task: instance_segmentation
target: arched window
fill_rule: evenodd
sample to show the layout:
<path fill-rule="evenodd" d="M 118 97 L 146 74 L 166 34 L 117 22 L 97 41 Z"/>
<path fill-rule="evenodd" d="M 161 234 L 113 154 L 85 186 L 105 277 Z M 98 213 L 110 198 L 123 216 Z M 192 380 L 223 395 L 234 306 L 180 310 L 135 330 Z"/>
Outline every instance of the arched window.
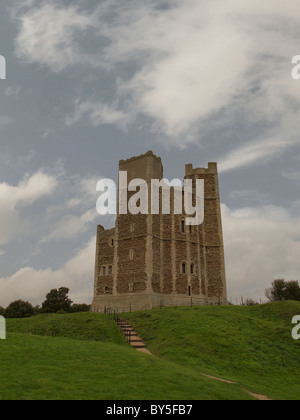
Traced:
<path fill-rule="evenodd" d="M 108 274 L 111 275 L 112 275 L 112 266 L 109 266 L 108 270 Z"/>
<path fill-rule="evenodd" d="M 102 269 L 102 275 L 105 276 L 106 276 L 106 266 L 103 266 Z"/>
<path fill-rule="evenodd" d="M 186 263 L 182 263 L 182 268 L 181 266 L 182 270 L 181 269 L 182 273 L 182 274 L 186 274 Z"/>
<path fill-rule="evenodd" d="M 108 286 L 105 286 L 105 291 L 104 289 L 105 293 L 105 294 L 109 294 L 109 290 Z"/>

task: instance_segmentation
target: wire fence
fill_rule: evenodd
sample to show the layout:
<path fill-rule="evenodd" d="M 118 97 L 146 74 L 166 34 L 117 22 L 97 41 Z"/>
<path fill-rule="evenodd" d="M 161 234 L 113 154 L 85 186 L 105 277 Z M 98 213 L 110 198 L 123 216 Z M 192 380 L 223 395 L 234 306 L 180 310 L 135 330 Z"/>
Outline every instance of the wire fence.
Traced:
<path fill-rule="evenodd" d="M 217 299 L 213 301 L 192 297 L 183 303 L 182 299 L 174 300 L 166 304 L 162 301 L 153 308 L 161 309 L 165 307 L 179 307 L 210 306 L 226 306 L 230 305 L 237 306 L 249 306 L 260 305 L 265 304 L 270 302 L 265 299 L 260 298 L 256 299 L 240 297 L 229 297 L 226 302 L 222 299 Z M 122 313 L 129 313 L 139 311 L 147 310 L 152 309 L 146 304 L 144 306 L 139 303 L 137 304 L 128 302 L 130 303 L 122 305 L 110 306 L 105 306 L 100 308 L 95 312 L 103 312 L 106 314 L 116 317 Z"/>
<path fill-rule="evenodd" d="M 270 302 L 266 299 L 259 298 L 253 299 L 254 298 L 235 297 L 230 297 L 226 299 L 229 301 L 227 302 L 231 305 L 240 306 L 249 306 L 260 305 L 265 304 Z"/>

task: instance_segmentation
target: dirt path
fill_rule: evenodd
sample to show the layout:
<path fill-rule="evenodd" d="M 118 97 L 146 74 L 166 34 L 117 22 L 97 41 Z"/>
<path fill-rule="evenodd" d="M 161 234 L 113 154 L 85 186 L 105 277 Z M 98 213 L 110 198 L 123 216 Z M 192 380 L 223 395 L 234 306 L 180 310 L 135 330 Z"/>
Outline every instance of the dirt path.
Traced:
<path fill-rule="evenodd" d="M 263 401 L 271 401 L 271 399 L 264 395 L 253 393 L 243 388 L 241 389 L 258 400 Z M 235 385 L 233 384 L 237 384 L 234 382 L 219 378 L 209 375 L 202 373 L 201 374 L 201 375 L 210 379 L 215 380 L 220 382 Z M 142 349 L 136 349 L 139 351 L 150 355 L 153 356 L 153 355 L 149 350 L 145 348 L 140 348 Z"/>
<path fill-rule="evenodd" d="M 146 348 L 138 348 L 135 350 L 142 352 L 146 354 L 148 354 L 152 356 L 154 355 Z"/>
<path fill-rule="evenodd" d="M 249 391 L 243 388 L 243 392 L 244 391 L 258 400 L 265 401 L 270 401 L 270 399 L 266 396 L 260 394 L 256 394 Z M 209 378 L 215 380 L 225 383 L 231 384 L 235 384 L 237 383 L 233 382 L 219 378 L 215 377 L 205 374 L 201 373 L 201 375 Z"/>
<path fill-rule="evenodd" d="M 252 393 L 249 391 L 245 389 L 242 389 L 250 395 L 259 400 L 264 401 L 271 401 L 271 399 L 266 396 L 259 394 Z"/>

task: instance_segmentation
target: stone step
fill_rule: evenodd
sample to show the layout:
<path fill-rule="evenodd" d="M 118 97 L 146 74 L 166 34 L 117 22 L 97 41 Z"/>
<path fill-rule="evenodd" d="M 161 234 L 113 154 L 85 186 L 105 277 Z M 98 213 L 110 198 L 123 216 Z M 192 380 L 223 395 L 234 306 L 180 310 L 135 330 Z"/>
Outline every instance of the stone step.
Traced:
<path fill-rule="evenodd" d="M 130 335 L 131 337 L 135 337 L 139 335 L 134 331 L 126 331 L 122 330 L 123 334 L 125 334 L 129 336 Z"/>
<path fill-rule="evenodd" d="M 130 342 L 143 342 L 143 341 L 140 337 L 136 336 L 133 337 L 132 335 L 130 338 Z"/>
<path fill-rule="evenodd" d="M 147 346 L 142 342 L 132 342 L 131 345 L 132 347 L 137 348 L 144 348 Z"/>

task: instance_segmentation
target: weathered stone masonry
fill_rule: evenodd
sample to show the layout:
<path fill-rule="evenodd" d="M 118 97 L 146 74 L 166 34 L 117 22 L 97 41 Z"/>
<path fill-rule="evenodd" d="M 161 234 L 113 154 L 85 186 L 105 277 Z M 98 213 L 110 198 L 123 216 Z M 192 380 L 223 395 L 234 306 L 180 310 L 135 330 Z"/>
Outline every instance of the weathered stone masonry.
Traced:
<path fill-rule="evenodd" d="M 192 299 L 193 304 L 206 304 L 227 303 L 225 268 L 217 167 L 217 163 L 209 163 L 207 168 L 194 168 L 190 163 L 185 167 L 185 179 L 204 179 L 205 193 L 204 224 L 197 226 L 186 226 L 184 222 L 186 215 L 174 215 L 173 210 L 174 195 L 171 193 L 171 214 L 145 215 L 117 214 L 115 228 L 107 230 L 98 225 L 97 236 L 94 293 L 92 312 L 103 312 L 109 308 L 113 311 L 143 310 L 155 307 L 189 305 Z M 129 183 L 132 179 L 141 178 L 147 182 L 150 191 L 151 179 L 163 179 L 163 169 L 161 159 L 149 152 L 143 155 L 119 162 L 119 171 L 127 171 Z"/>

